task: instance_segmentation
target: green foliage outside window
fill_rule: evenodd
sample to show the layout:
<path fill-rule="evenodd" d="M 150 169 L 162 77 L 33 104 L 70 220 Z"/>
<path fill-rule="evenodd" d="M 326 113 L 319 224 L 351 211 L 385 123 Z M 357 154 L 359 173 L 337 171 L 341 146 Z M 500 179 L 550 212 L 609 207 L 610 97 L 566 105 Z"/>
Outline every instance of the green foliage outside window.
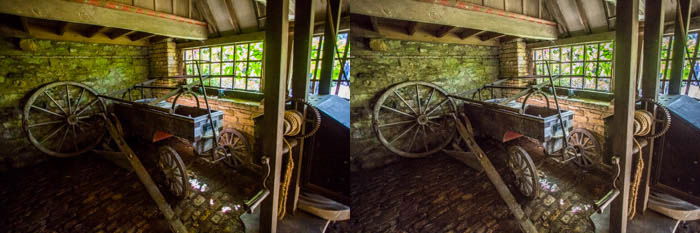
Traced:
<path fill-rule="evenodd" d="M 234 89 L 259 92 L 261 89 L 263 54 L 263 42 L 252 42 L 188 49 L 184 50 L 185 75 L 197 75 L 198 69 L 202 75 L 210 75 L 214 77 L 204 82 L 205 86 L 227 89 Z M 195 64 L 195 60 L 200 60 L 199 70 Z"/>
<path fill-rule="evenodd" d="M 607 41 L 605 42 L 595 42 L 589 43 L 537 49 L 533 50 L 533 60 L 535 64 L 535 75 L 543 76 L 548 75 L 548 68 L 554 76 L 558 75 L 563 77 L 554 82 L 555 86 L 576 89 L 582 89 L 607 92 L 611 92 L 611 83 L 613 76 L 613 41 Z M 549 67 L 547 67 L 547 61 L 549 61 Z M 541 79 L 537 82 L 545 81 Z"/>

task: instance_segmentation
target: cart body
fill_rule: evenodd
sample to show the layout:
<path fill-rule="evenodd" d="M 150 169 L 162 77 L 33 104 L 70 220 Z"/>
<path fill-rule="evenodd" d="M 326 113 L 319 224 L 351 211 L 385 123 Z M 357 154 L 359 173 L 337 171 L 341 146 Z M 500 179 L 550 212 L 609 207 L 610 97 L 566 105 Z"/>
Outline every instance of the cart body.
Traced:
<path fill-rule="evenodd" d="M 213 134 L 214 129 L 220 132 L 223 130 L 223 111 L 211 110 L 212 118 L 214 126 L 208 122 L 208 109 L 178 105 L 172 114 L 169 108 L 140 104 L 138 100 L 133 104 L 119 103 L 115 103 L 113 107 L 115 113 L 125 128 L 139 130 L 127 130 L 127 134 L 152 142 L 156 142 L 174 136 L 182 138 L 192 143 L 193 148 L 197 154 L 203 154 L 211 150 L 215 146 Z M 162 106 L 170 106 L 171 104 L 166 102 L 162 102 Z"/>
<path fill-rule="evenodd" d="M 507 108 L 494 108 L 482 104 L 471 102 L 465 102 L 463 106 L 464 113 L 469 117 L 479 134 L 502 142 L 506 142 L 524 136 L 539 140 L 546 151 L 549 155 L 564 148 L 564 141 L 566 138 L 562 130 L 562 125 L 559 120 L 556 109 L 544 107 L 528 105 L 522 114 L 518 112 L 519 107 L 511 109 Z M 571 132 L 573 129 L 573 111 L 562 110 L 561 115 L 566 132 Z"/>

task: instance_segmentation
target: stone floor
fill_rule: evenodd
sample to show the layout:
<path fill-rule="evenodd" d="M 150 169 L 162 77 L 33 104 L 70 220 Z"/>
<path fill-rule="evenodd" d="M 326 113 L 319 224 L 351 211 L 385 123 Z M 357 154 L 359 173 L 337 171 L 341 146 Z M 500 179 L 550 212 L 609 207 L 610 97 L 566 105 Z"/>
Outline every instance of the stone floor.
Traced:
<path fill-rule="evenodd" d="M 87 154 L 79 157 L 64 159 L 54 159 L 33 167 L 0 174 L 0 232 L 169 232 L 168 224 L 134 173 L 119 167 L 95 154 Z M 241 207 L 244 200 L 251 197 L 257 189 L 258 185 L 252 174 L 242 174 L 232 170 L 221 164 L 211 166 L 193 157 L 191 148 L 176 139 L 165 142 L 174 146 L 184 159 L 189 171 L 192 190 L 187 198 L 179 200 L 168 193 L 165 188 L 160 188 L 178 215 L 191 232 L 243 232 L 243 227 L 238 217 L 243 211 Z M 131 145 L 135 150 L 158 184 L 159 178 L 158 171 L 148 155 L 154 154 L 158 145 Z"/>
<path fill-rule="evenodd" d="M 520 232 L 518 225 L 491 183 L 485 175 L 444 154 L 438 154 L 422 159 L 404 159 L 386 167 L 352 175 L 352 220 L 332 226 L 331 232 Z M 537 198 L 529 200 L 521 195 L 511 187 L 512 191 L 523 207 L 526 213 L 541 233 L 556 232 L 594 232 L 594 227 L 588 216 L 593 213 L 592 203 L 606 193 L 610 187 L 611 178 L 601 172 L 585 171 L 572 164 L 560 164 L 543 156 L 541 147 L 526 139 L 517 141 L 532 155 L 540 171 L 540 183 L 542 190 Z M 504 151 L 493 144 L 483 143 L 482 147 L 487 153 L 506 182 L 513 180 L 503 162 Z M 680 232 L 698 232 L 682 224 Z"/>

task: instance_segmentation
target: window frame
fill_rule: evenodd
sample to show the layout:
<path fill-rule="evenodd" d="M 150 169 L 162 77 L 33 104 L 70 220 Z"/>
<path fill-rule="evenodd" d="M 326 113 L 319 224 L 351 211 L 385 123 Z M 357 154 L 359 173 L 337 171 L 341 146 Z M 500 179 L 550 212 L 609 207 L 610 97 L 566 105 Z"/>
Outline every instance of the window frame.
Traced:
<path fill-rule="evenodd" d="M 599 41 L 593 41 L 535 48 L 530 49 L 530 57 L 533 64 L 533 74 L 536 76 L 542 76 L 546 75 L 546 60 L 552 60 L 553 50 L 558 49 L 558 61 L 554 62 L 550 62 L 551 70 L 562 76 L 562 78 L 554 82 L 557 89 L 567 89 L 579 92 L 587 92 L 612 93 L 614 84 L 614 45 L 614 40 L 601 40 Z M 574 60 L 574 47 L 582 47 L 581 60 Z M 610 70 L 609 75 L 601 75 L 601 63 L 609 64 Z M 610 59 L 606 59 L 602 58 L 602 51 L 609 42 Z M 591 45 L 595 46 L 595 58 L 589 58 L 589 54 L 588 50 Z M 581 64 L 581 73 L 575 75 L 574 64 Z M 593 88 L 586 87 L 588 77 L 592 78 L 594 82 Z M 568 59 L 562 59 L 564 49 L 568 49 Z M 542 59 L 537 59 L 537 52 L 545 53 L 545 50 L 548 54 L 547 56 L 541 55 Z M 607 90 L 600 87 L 602 81 L 607 80 Z M 574 85 L 574 79 L 581 79 L 580 87 Z M 562 74 L 564 71 L 564 65 L 569 66 L 569 74 Z M 593 70 L 589 71 L 587 66 L 593 62 Z M 539 64 L 544 74 L 538 74 Z M 568 84 L 563 84 L 560 82 L 568 80 Z M 538 78 L 538 82 L 543 81 Z"/>
<path fill-rule="evenodd" d="M 337 78 L 334 79 L 330 82 L 335 83 L 335 87 L 330 93 L 334 95 L 339 95 L 341 85 L 350 86 L 350 76 L 346 77 L 345 73 L 350 74 L 349 70 L 345 70 L 345 65 L 350 62 L 350 36 L 349 31 L 341 31 L 337 35 L 345 34 L 345 50 L 341 53 L 336 50 L 336 55 L 334 58 L 334 71 L 336 68 L 340 71 Z M 318 85 L 320 81 L 323 47 L 325 36 L 322 34 L 317 34 L 312 36 L 311 46 L 313 50 L 313 45 L 317 43 L 318 44 L 315 51 L 315 57 L 311 51 L 309 73 L 312 75 L 309 78 L 309 94 L 318 94 Z M 341 60 L 345 62 L 345 64 L 340 64 Z M 342 57 L 336 56 L 340 54 Z M 336 37 L 336 44 L 338 40 Z"/>
<path fill-rule="evenodd" d="M 227 91 L 246 92 L 262 94 L 264 89 L 264 40 L 255 40 L 251 41 L 245 41 L 197 47 L 187 48 L 182 48 L 182 61 L 185 75 L 196 75 L 195 60 L 202 60 L 202 50 L 208 50 L 208 61 L 199 65 L 201 66 L 208 66 L 207 72 L 200 70 L 203 74 L 209 74 L 212 78 L 205 82 L 205 87 L 209 89 L 212 88 Z M 256 44 L 260 44 L 260 59 L 252 58 L 252 48 Z M 260 63 L 260 70 L 259 74 L 255 75 L 250 74 L 251 63 Z M 246 52 L 245 59 L 238 60 L 238 47 L 242 45 L 246 47 Z M 233 56 L 233 60 L 224 60 L 225 47 L 231 47 L 231 51 Z M 258 80 L 258 90 L 249 88 L 249 80 Z M 245 63 L 245 73 L 241 75 L 237 73 L 237 66 L 242 63 Z M 187 51 L 198 51 L 197 59 L 192 55 L 190 60 L 187 59 Z M 232 74 L 224 74 L 224 70 L 225 64 L 230 64 L 232 69 Z M 236 88 L 236 79 L 243 78 L 244 88 Z M 231 82 L 231 86 L 227 87 L 223 85 L 225 78 L 230 78 Z M 214 65 L 219 65 L 219 74 L 212 74 Z M 215 62 L 213 58 L 215 48 L 219 49 L 218 58 Z M 189 74 L 188 69 L 191 64 L 193 74 Z M 211 85 L 216 80 L 217 85 Z M 192 80 L 188 78 L 188 83 Z"/>

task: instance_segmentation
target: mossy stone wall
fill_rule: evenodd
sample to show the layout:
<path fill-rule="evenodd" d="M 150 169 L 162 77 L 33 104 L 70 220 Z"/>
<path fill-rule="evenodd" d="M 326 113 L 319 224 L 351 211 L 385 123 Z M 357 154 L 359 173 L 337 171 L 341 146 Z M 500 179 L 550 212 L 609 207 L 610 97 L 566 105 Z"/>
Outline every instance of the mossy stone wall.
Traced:
<path fill-rule="evenodd" d="M 451 94 L 456 94 L 495 81 L 499 76 L 499 47 L 432 43 L 383 39 L 370 39 L 351 37 L 352 54 L 351 67 L 352 88 L 351 97 L 351 154 L 352 170 L 375 168 L 398 160 L 398 156 L 392 153 L 379 143 L 371 127 L 371 118 L 373 105 L 381 93 L 391 85 L 407 81 L 427 81 L 442 87 Z"/>
<path fill-rule="evenodd" d="M 26 138 L 21 126 L 21 120 L 22 108 L 26 99 L 36 89 L 44 84 L 60 81 L 73 81 L 85 84 L 102 94 L 127 87 L 147 79 L 149 72 L 148 47 L 83 43 L 45 40 L 24 40 L 20 49 L 20 42 L 16 39 L 0 39 L 0 171 L 10 168 L 24 167 L 43 160 L 47 157 L 36 150 Z"/>

